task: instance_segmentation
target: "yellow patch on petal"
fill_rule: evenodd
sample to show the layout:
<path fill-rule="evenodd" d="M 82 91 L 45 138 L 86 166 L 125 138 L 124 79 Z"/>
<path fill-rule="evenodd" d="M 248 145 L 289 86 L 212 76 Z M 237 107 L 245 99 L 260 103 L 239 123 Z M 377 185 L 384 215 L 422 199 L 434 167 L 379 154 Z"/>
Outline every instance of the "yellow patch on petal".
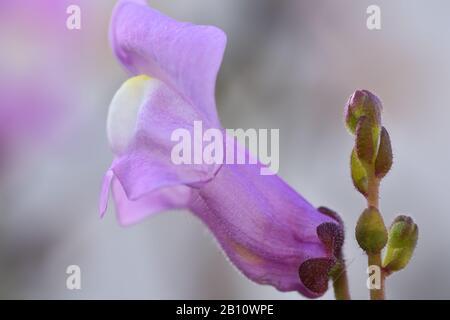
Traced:
<path fill-rule="evenodd" d="M 124 82 L 114 96 L 109 107 L 107 122 L 107 134 L 110 146 L 115 154 L 121 154 L 126 150 L 134 135 L 138 113 L 141 108 L 157 88 L 159 84 L 158 80 L 149 77 L 145 75 L 140 75 L 131 78 Z"/>
<path fill-rule="evenodd" d="M 249 250 L 237 242 L 231 241 L 230 243 L 235 252 L 243 261 L 243 262 L 254 265 L 262 264 L 264 260 L 260 257 Z"/>

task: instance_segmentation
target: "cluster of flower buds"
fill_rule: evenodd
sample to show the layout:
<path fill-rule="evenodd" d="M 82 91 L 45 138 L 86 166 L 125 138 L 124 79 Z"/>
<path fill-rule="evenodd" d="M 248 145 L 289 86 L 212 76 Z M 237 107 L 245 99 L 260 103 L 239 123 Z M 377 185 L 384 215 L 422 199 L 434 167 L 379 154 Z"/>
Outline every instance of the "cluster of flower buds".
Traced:
<path fill-rule="evenodd" d="M 389 135 L 387 131 L 381 124 L 382 103 L 375 95 L 368 91 L 363 90 L 361 91 L 356 91 L 349 99 L 346 111 L 346 124 L 351 133 L 355 135 L 355 146 L 352 152 L 351 161 L 351 170 L 353 182 L 358 191 L 368 198 L 369 179 L 382 179 L 391 169 L 393 160 L 391 144 Z"/>
<path fill-rule="evenodd" d="M 377 96 L 366 90 L 358 90 L 350 97 L 346 108 L 345 121 L 349 130 L 355 137 L 355 144 L 351 156 L 351 174 L 354 186 L 367 200 L 368 206 L 360 216 L 356 227 L 355 234 L 359 245 L 368 255 L 379 254 L 387 244 L 386 255 L 383 262 L 383 268 L 389 273 L 402 269 L 408 264 L 416 245 L 418 234 L 418 228 L 411 218 L 404 216 L 398 216 L 388 232 L 378 206 L 378 190 L 380 182 L 391 169 L 393 161 L 391 142 L 388 132 L 381 122 L 382 104 Z"/>

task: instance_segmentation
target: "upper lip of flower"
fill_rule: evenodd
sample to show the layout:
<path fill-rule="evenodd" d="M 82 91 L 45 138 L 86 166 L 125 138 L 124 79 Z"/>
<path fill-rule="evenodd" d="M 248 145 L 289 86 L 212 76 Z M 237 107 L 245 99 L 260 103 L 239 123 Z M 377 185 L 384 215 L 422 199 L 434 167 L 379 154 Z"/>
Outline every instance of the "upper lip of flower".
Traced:
<path fill-rule="evenodd" d="M 203 111 L 205 119 L 219 126 L 215 103 L 215 89 L 216 79 L 222 60 L 227 40 L 224 32 L 218 28 L 213 26 L 196 25 L 189 23 L 181 23 L 170 18 L 147 6 L 144 0 L 120 0 L 116 6 L 113 13 L 110 29 L 110 41 L 117 58 L 128 70 L 132 75 L 147 74 L 160 80 L 179 93 L 183 98 Z"/>

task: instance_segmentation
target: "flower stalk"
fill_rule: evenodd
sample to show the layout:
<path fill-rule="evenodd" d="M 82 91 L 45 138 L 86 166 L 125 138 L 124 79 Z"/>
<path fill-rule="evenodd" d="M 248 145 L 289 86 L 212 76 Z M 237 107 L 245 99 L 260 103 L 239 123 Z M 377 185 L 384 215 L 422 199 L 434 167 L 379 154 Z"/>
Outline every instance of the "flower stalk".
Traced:
<path fill-rule="evenodd" d="M 372 254 L 368 252 L 368 266 L 377 266 L 380 271 L 380 289 L 370 289 L 370 300 L 385 300 L 385 276 L 383 271 L 382 266 L 381 252 Z M 373 207 L 379 210 L 379 191 L 380 181 L 375 175 L 373 171 L 371 170 L 368 175 L 368 192 L 367 203 L 368 207 Z"/>
<path fill-rule="evenodd" d="M 351 175 L 355 187 L 366 199 L 368 205 L 359 218 L 355 231 L 355 235 L 359 245 L 367 253 L 369 270 L 376 270 L 376 285 L 369 286 L 371 300 L 385 300 L 385 278 L 393 272 L 404 268 L 412 256 L 417 240 L 417 227 L 409 217 L 401 216 L 396 219 L 388 232 L 379 209 L 379 196 L 380 182 L 391 169 L 393 160 L 391 143 L 388 131 L 382 126 L 381 121 L 382 104 L 378 97 L 366 90 L 354 92 L 347 105 L 346 114 L 346 124 L 349 130 L 355 137 L 355 145 L 351 157 Z M 388 245 L 386 257 L 382 260 L 382 250 Z"/>
<path fill-rule="evenodd" d="M 373 300 L 384 300 L 385 298 L 385 281 L 386 275 L 384 271 L 383 270 L 381 260 L 382 262 L 381 256 L 381 252 L 377 253 L 373 253 L 375 254 L 368 253 L 368 265 L 371 266 L 376 266 L 380 268 L 380 276 L 379 283 L 380 285 L 378 289 L 374 288 L 370 289 L 370 299 Z"/>
<path fill-rule="evenodd" d="M 385 300 L 385 276 L 383 271 L 382 266 L 381 252 L 371 253 L 367 251 L 368 259 L 368 267 L 373 266 L 378 267 L 380 271 L 380 275 L 379 284 L 380 284 L 379 289 L 374 288 L 370 289 L 370 300 Z M 379 193 L 380 181 L 375 175 L 373 170 L 368 170 L 368 188 L 367 203 L 368 207 L 372 207 L 379 210 Z"/>
<path fill-rule="evenodd" d="M 348 282 L 348 278 L 347 271 L 345 266 L 345 262 L 343 259 L 339 262 L 338 262 L 331 273 L 331 277 L 336 300 L 351 300 L 350 292 Z"/>

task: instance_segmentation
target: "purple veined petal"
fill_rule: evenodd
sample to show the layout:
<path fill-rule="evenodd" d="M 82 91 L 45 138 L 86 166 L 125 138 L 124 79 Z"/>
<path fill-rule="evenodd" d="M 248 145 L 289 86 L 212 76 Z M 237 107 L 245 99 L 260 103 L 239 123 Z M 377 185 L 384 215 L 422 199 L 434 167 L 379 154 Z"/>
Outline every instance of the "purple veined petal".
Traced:
<path fill-rule="evenodd" d="M 110 26 L 110 41 L 116 55 L 121 62 L 133 75 L 146 74 L 152 77 L 159 79 L 174 89 L 187 101 L 205 112 L 205 120 L 219 126 L 215 103 L 215 86 L 217 74 L 221 64 L 226 43 L 226 36 L 222 30 L 212 26 L 202 26 L 176 21 L 147 6 L 143 0 L 121 0 L 115 7 Z"/>

